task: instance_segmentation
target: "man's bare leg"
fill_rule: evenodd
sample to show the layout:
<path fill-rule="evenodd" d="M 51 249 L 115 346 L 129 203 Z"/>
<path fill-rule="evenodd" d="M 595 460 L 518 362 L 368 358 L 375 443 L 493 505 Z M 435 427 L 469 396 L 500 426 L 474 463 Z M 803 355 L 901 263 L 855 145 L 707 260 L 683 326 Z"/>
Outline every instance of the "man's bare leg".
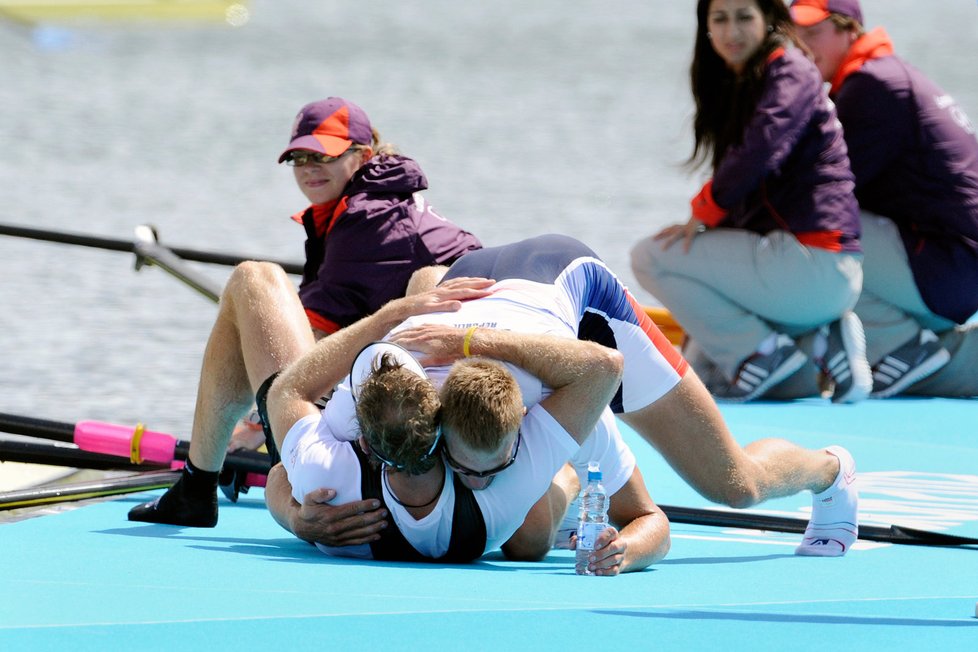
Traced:
<path fill-rule="evenodd" d="M 235 268 L 222 296 L 219 312 L 204 354 L 193 425 L 189 457 L 196 467 L 210 471 L 220 471 L 233 427 L 254 401 L 254 394 L 264 381 L 314 346 L 312 331 L 291 281 L 279 267 L 270 263 L 246 262 Z"/>
<path fill-rule="evenodd" d="M 254 402 L 254 393 L 266 379 L 300 356 L 314 345 L 312 332 L 293 285 L 280 267 L 268 263 L 246 262 L 236 267 L 224 290 L 217 318 L 206 347 L 202 365 L 187 465 L 180 480 L 158 500 L 135 507 L 129 513 L 130 520 L 213 528 L 217 521 L 217 480 L 234 426 Z"/>
<path fill-rule="evenodd" d="M 741 448 L 729 432 L 715 403 L 694 372 L 689 371 L 676 388 L 653 404 L 637 412 L 622 415 L 622 419 L 658 450 L 682 478 L 708 500 L 737 508 L 745 508 L 772 498 L 792 495 L 807 489 L 816 495 L 813 516 L 804 542 L 797 553 L 831 555 L 828 548 L 819 553 L 812 553 L 805 548 L 805 544 L 830 539 L 836 555 L 843 554 L 856 539 L 856 491 L 853 483 L 855 471 L 850 455 L 837 448 L 815 451 L 804 449 L 783 439 L 762 439 Z M 825 536 L 815 535 L 829 523 L 840 524 Z M 834 512 L 825 512 L 826 506 L 833 506 Z M 834 509 L 840 504 L 847 504 L 848 508 Z"/>
<path fill-rule="evenodd" d="M 429 290 L 437 286 L 441 281 L 449 267 L 442 265 L 433 265 L 416 270 L 410 278 L 405 292 L 405 296 L 416 294 Z"/>

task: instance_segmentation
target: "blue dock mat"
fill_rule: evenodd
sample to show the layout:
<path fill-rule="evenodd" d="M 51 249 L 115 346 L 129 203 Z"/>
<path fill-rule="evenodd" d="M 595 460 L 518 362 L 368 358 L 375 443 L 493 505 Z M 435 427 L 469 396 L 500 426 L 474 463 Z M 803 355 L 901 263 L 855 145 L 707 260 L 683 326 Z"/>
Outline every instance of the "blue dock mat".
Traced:
<path fill-rule="evenodd" d="M 568 650 L 582 645 L 658 649 L 782 650 L 787 649 L 978 649 L 978 549 L 905 546 L 860 541 L 844 559 L 801 558 L 792 553 L 801 535 L 673 524 L 673 548 L 666 559 L 646 571 L 607 579 L 574 576 L 571 552 L 557 550 L 540 563 L 507 563 L 497 551 L 468 566 L 360 562 L 329 558 L 280 529 L 265 511 L 260 490 L 253 490 L 233 506 L 222 498 L 220 524 L 212 530 L 128 523 L 127 509 L 153 494 L 140 494 L 0 526 L 0 650 L 149 650 L 245 649 L 352 650 L 376 646 L 392 650 Z M 811 448 L 840 443 L 854 453 L 859 470 L 863 522 L 893 523 L 978 538 L 978 402 L 916 399 L 865 402 L 855 406 L 837 406 L 816 400 L 722 407 L 733 432 L 742 443 L 769 436 L 785 437 Z M 655 499 L 664 504 L 715 508 L 688 488 L 637 435 L 625 429 Z M 807 517 L 810 496 L 802 495 L 761 504 L 752 512 Z"/>

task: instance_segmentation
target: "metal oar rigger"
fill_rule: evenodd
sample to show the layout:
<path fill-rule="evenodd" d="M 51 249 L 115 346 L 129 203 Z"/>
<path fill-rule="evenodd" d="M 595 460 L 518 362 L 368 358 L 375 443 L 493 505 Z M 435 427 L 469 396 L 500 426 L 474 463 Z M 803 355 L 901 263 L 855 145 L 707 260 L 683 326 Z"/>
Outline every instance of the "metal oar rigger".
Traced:
<path fill-rule="evenodd" d="M 126 240 L 43 229 L 0 223 L 0 234 L 9 236 L 123 252 L 134 253 L 136 257 L 135 269 L 139 270 L 145 265 L 157 266 L 209 299 L 217 302 L 222 288 L 187 265 L 186 261 L 199 262 L 227 266 L 233 266 L 248 260 L 258 260 L 279 265 L 289 274 L 300 275 L 304 269 L 301 262 L 285 261 L 259 256 L 247 256 L 195 249 L 165 246 L 160 242 L 158 230 L 151 225 L 141 225 L 135 228 L 135 240 Z M 659 306 L 643 306 L 644 310 L 672 344 L 680 346 L 686 335 L 681 326 L 666 308 Z"/>
<path fill-rule="evenodd" d="M 135 229 L 134 250 L 136 254 L 136 267 L 137 271 L 146 263 L 160 268 L 209 299 L 216 302 L 219 300 L 222 288 L 219 284 L 195 272 L 182 259 L 169 249 L 159 244 L 158 233 L 154 227 L 147 225 L 141 225 Z"/>
<path fill-rule="evenodd" d="M 34 228 L 17 225 L 0 223 L 0 235 L 4 235 L 122 252 L 137 253 L 137 247 L 134 241 L 121 239 Z M 227 266 L 233 266 L 248 260 L 261 260 L 278 264 L 290 274 L 302 274 L 302 263 L 276 260 L 270 258 L 238 255 L 189 248 L 168 246 L 167 249 L 183 260 Z M 143 229 L 150 229 L 154 241 L 159 245 L 155 228 L 149 225 L 142 225 L 137 228 L 138 237 L 145 237 L 145 233 L 138 233 Z"/>

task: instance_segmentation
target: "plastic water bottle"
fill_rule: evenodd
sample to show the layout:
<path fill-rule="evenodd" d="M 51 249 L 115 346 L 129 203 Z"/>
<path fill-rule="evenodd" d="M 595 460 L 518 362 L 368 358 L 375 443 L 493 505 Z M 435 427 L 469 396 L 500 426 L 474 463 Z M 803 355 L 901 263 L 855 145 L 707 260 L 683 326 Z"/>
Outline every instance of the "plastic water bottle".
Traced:
<path fill-rule="evenodd" d="M 578 575 L 594 575 L 588 568 L 589 558 L 594 549 L 596 540 L 602 531 L 609 526 L 607 514 L 608 506 L 607 496 L 602 481 L 602 475 L 597 461 L 591 461 L 588 465 L 588 482 L 582 494 L 580 515 L 577 536 L 575 570 Z"/>

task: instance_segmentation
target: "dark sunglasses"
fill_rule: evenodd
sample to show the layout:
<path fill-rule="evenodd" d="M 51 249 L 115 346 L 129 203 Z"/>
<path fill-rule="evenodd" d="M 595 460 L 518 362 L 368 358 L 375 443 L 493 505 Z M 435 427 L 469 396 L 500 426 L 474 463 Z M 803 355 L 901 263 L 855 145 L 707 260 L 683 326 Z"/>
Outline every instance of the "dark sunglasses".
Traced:
<path fill-rule="evenodd" d="M 422 463 L 427 460 L 436 453 L 441 442 L 442 430 L 440 424 L 436 430 L 435 437 L 431 447 L 419 460 Z M 380 462 L 389 467 L 399 471 L 405 468 L 405 464 L 396 463 L 388 459 L 375 450 L 373 447 L 368 445 L 371 454 Z"/>
<path fill-rule="evenodd" d="M 485 478 L 499 473 L 513 464 L 517 457 L 522 438 L 521 430 L 519 430 L 516 443 L 511 456 L 507 461 L 491 469 L 480 471 L 470 469 L 462 465 L 452 458 L 446 445 L 441 448 L 443 458 L 449 467 L 454 471 L 462 475 L 478 478 Z"/>
<path fill-rule="evenodd" d="M 301 150 L 291 152 L 285 160 L 286 165 L 296 167 L 302 167 L 311 163 L 320 164 L 326 164 L 338 160 L 355 149 L 352 146 L 337 156 L 331 156 L 311 151 Z"/>

